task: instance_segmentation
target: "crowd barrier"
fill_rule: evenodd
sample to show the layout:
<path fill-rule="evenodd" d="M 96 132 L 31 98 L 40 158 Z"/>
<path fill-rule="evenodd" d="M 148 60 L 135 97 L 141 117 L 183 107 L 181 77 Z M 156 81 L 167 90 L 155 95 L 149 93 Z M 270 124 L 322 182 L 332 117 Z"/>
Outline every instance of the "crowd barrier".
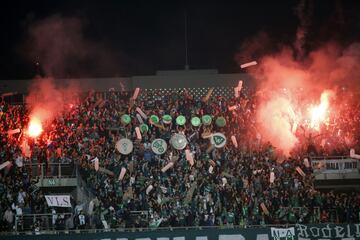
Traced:
<path fill-rule="evenodd" d="M 73 217 L 73 214 L 68 212 L 63 212 L 65 213 L 47 214 L 24 214 L 20 216 L 16 216 L 15 219 L 15 231 L 20 232 L 22 232 L 31 231 L 33 226 L 38 223 L 40 223 L 41 227 L 47 229 L 50 231 L 55 229 L 55 223 L 56 219 L 60 218 L 64 218 Z"/>
<path fill-rule="evenodd" d="M 229 227 L 195 227 L 144 229 L 127 229 L 105 230 L 87 230 L 63 231 L 40 233 L 34 234 L 0 235 L 1 239 L 8 240 L 26 239 L 53 240 L 67 239 L 78 240 L 82 239 L 101 240 L 356 240 L 360 239 L 360 223 L 356 224 L 316 224 L 304 225 L 300 224 L 292 225 L 252 226 L 242 227 L 237 226 Z"/>
<path fill-rule="evenodd" d="M 47 163 L 49 164 L 41 163 L 27 163 L 29 164 L 25 164 L 25 166 L 29 171 L 31 173 L 32 177 L 40 177 L 40 179 L 51 178 L 55 177 L 60 178 L 75 178 L 77 177 L 77 173 L 75 164 L 67 163 Z"/>

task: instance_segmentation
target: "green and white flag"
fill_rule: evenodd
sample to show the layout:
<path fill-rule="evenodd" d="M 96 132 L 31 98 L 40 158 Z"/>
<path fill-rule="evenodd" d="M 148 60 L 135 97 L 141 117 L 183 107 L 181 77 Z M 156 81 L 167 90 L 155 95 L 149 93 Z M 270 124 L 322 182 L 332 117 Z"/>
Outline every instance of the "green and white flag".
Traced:
<path fill-rule="evenodd" d="M 212 136 L 210 140 L 211 140 L 211 144 L 212 144 L 217 148 L 221 148 L 225 146 L 226 144 L 226 138 L 224 134 L 220 133 L 216 133 L 212 134 Z"/>
<path fill-rule="evenodd" d="M 167 144 L 165 140 L 159 138 L 157 139 L 156 139 L 152 142 L 151 147 L 152 151 L 156 154 L 161 155 L 165 153 L 167 149 Z"/>

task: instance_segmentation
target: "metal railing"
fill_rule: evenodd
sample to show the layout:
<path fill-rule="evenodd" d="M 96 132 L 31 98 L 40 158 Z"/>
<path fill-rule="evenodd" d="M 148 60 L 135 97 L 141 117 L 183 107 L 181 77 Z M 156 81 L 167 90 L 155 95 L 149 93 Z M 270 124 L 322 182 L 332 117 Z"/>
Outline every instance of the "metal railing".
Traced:
<path fill-rule="evenodd" d="M 66 219 L 69 217 L 73 217 L 72 213 L 67 212 L 65 213 L 59 213 L 51 214 L 53 213 L 45 214 L 27 214 L 19 215 L 15 216 L 15 220 L 14 229 L 15 232 L 28 232 L 33 230 L 36 225 L 41 229 L 45 229 L 53 231 L 58 227 L 65 229 L 65 226 L 60 226 L 59 222 L 56 222 L 61 219 L 61 218 Z"/>
<path fill-rule="evenodd" d="M 312 220 L 313 222 L 320 223 L 320 207 L 313 207 L 311 213 L 311 209 L 307 207 L 280 207 L 280 209 L 284 210 L 284 213 L 285 215 L 290 212 L 296 213 L 299 217 L 300 216 L 302 212 L 306 211 L 311 215 L 313 219 Z"/>
<path fill-rule="evenodd" d="M 312 160 L 337 160 L 348 159 L 351 157 L 349 156 L 310 156 L 308 157 Z"/>
<path fill-rule="evenodd" d="M 58 178 L 75 178 L 77 177 L 76 164 L 70 163 L 48 163 L 50 164 L 44 163 L 31 163 L 29 164 L 25 164 L 25 166 L 28 170 L 31 173 L 32 177 L 40 177 L 40 179 L 57 177 Z"/>
<path fill-rule="evenodd" d="M 138 232 L 159 231 L 157 232 L 166 231 L 189 230 L 219 229 L 232 229 L 255 228 L 259 228 L 272 227 L 283 228 L 294 227 L 296 224 L 282 224 L 248 225 L 226 225 L 218 226 L 220 225 L 212 226 L 192 226 L 170 227 L 161 227 L 153 228 L 149 227 L 135 228 L 123 228 L 97 229 L 84 229 L 50 230 L 39 230 L 41 231 L 36 233 L 33 231 L 27 231 L 5 232 L 0 232 L 0 236 L 13 235 L 47 234 L 55 235 L 62 234 L 75 234 L 92 233 L 115 232 Z"/>

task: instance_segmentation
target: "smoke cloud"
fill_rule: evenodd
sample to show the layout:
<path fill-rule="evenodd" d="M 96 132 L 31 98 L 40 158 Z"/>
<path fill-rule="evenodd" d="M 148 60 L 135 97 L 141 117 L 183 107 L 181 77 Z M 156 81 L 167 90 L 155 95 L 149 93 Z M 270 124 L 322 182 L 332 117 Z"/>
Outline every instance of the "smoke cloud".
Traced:
<path fill-rule="evenodd" d="M 360 43 L 353 43 L 345 47 L 333 42 L 329 42 L 305 55 L 301 60 L 297 58 L 296 50 L 291 46 L 282 46 L 278 52 L 270 54 L 265 54 L 257 59 L 250 59 L 258 61 L 258 66 L 246 70 L 255 78 L 259 99 L 259 105 L 257 111 L 257 124 L 263 138 L 273 144 L 284 152 L 287 156 L 298 142 L 294 129 L 299 121 L 299 116 L 305 118 L 304 113 L 308 105 L 319 104 L 321 94 L 328 90 L 332 90 L 331 98 L 341 97 L 343 100 L 352 92 L 359 91 L 360 87 L 358 83 L 360 76 Z M 337 96 L 342 88 L 348 89 L 341 96 Z"/>
<path fill-rule="evenodd" d="M 299 25 L 297 29 L 296 35 L 296 39 L 294 45 L 298 59 L 302 59 L 304 56 L 304 44 L 305 44 L 309 26 L 310 26 L 311 22 L 311 18 L 314 6 L 313 5 L 313 1 L 300 0 L 300 1 L 296 9 L 296 14 L 299 20 Z"/>
<path fill-rule="evenodd" d="M 69 82 L 65 85 L 57 85 L 52 78 L 41 78 L 33 80 L 29 94 L 26 99 L 27 107 L 30 113 L 30 119 L 37 119 L 44 125 L 51 123 L 56 117 L 60 116 L 64 111 L 68 110 L 68 104 L 73 103 L 78 99 L 79 87 L 76 82 Z"/>
<path fill-rule="evenodd" d="M 103 44 L 101 44 L 101 40 L 93 41 L 88 38 L 85 33 L 86 20 L 76 17 L 66 17 L 59 15 L 54 15 L 44 19 L 35 21 L 28 23 L 28 36 L 23 47 L 23 51 L 30 60 L 38 62 L 44 77 L 38 77 L 32 81 L 29 90 L 29 94 L 26 100 L 28 110 L 30 114 L 30 120 L 40 121 L 42 125 L 46 125 L 50 123 L 57 117 L 69 109 L 69 104 L 74 102 L 81 90 L 79 85 L 76 81 L 58 80 L 58 78 L 65 78 L 107 76 L 114 74 L 114 70 L 120 66 L 117 63 L 115 55 Z"/>
<path fill-rule="evenodd" d="M 101 44 L 101 38 L 95 41 L 91 41 L 85 34 L 85 25 L 83 19 L 75 17 L 64 17 L 60 15 L 54 15 L 44 19 L 31 22 L 28 27 L 28 36 L 26 40 L 25 49 L 28 58 L 32 61 L 39 62 L 45 76 L 58 78 L 75 77 L 103 76 L 114 75 L 116 70 L 119 66 L 116 56 L 111 50 L 105 47 L 105 44 Z"/>

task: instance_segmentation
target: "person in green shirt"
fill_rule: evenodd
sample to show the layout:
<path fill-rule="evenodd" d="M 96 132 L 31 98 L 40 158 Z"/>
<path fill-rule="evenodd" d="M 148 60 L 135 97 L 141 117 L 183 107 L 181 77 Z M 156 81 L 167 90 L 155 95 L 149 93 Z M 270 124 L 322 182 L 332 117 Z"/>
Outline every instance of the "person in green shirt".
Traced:
<path fill-rule="evenodd" d="M 235 215 L 232 208 L 230 208 L 226 213 L 226 221 L 228 226 L 232 227 L 234 225 L 235 219 Z"/>

